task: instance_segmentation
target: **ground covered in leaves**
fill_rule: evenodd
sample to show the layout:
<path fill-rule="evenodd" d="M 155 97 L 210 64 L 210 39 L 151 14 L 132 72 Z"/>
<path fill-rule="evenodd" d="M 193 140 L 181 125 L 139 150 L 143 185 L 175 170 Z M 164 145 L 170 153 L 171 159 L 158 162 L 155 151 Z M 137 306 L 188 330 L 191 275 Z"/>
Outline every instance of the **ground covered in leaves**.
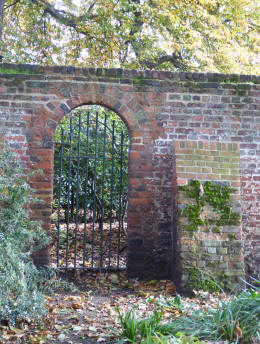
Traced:
<path fill-rule="evenodd" d="M 24 343 L 28 344 L 33 343 L 61 343 L 66 344 L 73 343 L 116 343 L 120 338 L 120 327 L 117 309 L 122 310 L 129 310 L 135 306 L 140 317 L 153 309 L 155 301 L 162 300 L 166 297 L 173 297 L 176 293 L 175 288 L 171 281 L 154 281 L 145 282 L 134 280 L 128 280 L 123 272 L 119 276 L 115 274 L 102 274 L 96 273 L 83 276 L 77 275 L 76 280 L 77 290 L 71 291 L 58 290 L 52 294 L 46 295 L 46 307 L 48 312 L 41 322 L 25 321 L 16 327 L 1 325 L 2 336 L 0 340 L 0 344 L 11 343 Z M 217 308 L 217 304 L 220 299 L 228 300 L 228 296 L 224 294 L 218 294 L 212 295 L 207 292 L 202 292 L 197 294 L 195 298 L 188 298 L 182 297 L 182 302 L 185 307 L 185 312 L 189 313 L 193 310 L 201 308 L 205 310 L 209 307 Z M 164 309 L 164 319 L 177 317 L 184 311 L 172 308 Z M 59 287 L 59 281 L 56 286 Z"/>

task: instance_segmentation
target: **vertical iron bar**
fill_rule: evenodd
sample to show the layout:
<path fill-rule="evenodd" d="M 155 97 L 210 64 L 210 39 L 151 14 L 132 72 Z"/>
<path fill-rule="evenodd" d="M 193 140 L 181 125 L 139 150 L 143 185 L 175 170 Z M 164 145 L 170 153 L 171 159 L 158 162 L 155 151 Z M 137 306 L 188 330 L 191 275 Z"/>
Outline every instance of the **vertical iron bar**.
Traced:
<path fill-rule="evenodd" d="M 77 251 L 77 244 L 78 220 L 79 202 L 79 181 L 80 163 L 80 145 L 81 127 L 81 114 L 79 114 L 78 129 L 78 138 L 77 157 L 77 162 L 76 181 L 76 210 L 75 229 L 75 235 L 74 239 L 75 241 L 74 260 L 74 269 L 76 270 Z"/>
<path fill-rule="evenodd" d="M 86 236 L 87 217 L 87 213 L 88 193 L 88 175 L 89 155 L 89 119 L 90 115 L 88 111 L 87 116 L 87 134 L 86 153 L 86 161 L 85 166 L 86 170 L 85 181 L 85 188 L 84 193 L 85 191 L 84 204 L 84 229 L 83 248 L 83 271 L 85 267 L 86 255 L 86 240 L 87 234 Z"/>
<path fill-rule="evenodd" d="M 61 182 L 62 178 L 63 160 L 63 153 L 64 135 L 64 131 L 62 128 L 61 133 L 61 144 L 60 148 L 59 165 L 59 178 L 58 205 L 58 214 L 57 233 L 57 266 L 58 268 L 60 263 L 59 260 L 60 238 L 60 217 L 61 199 Z"/>
<path fill-rule="evenodd" d="M 117 253 L 117 268 L 119 268 L 119 261 L 120 243 L 121 225 L 121 216 L 122 192 L 122 171 L 123 153 L 123 142 L 124 138 L 123 136 L 123 132 L 121 132 L 121 140 L 120 145 L 121 143 L 120 152 L 120 168 L 119 187 L 119 202 L 118 221 L 118 234 Z"/>
<path fill-rule="evenodd" d="M 103 156 L 102 175 L 102 187 L 101 206 L 101 212 L 100 231 L 100 269 L 102 269 L 103 265 L 103 234 L 104 214 L 104 180 L 105 172 L 106 152 L 106 132 L 107 114 L 105 113 L 104 125 L 104 129 L 103 136 L 104 134 L 103 145 Z"/>
<path fill-rule="evenodd" d="M 110 268 L 111 262 L 111 248 L 112 230 L 112 221 L 113 203 L 113 197 L 114 179 L 114 154 L 115 136 L 114 132 L 115 128 L 115 123 L 113 120 L 112 131 L 112 147 L 111 166 L 111 174 L 110 193 L 110 208 L 109 223 L 110 221 L 109 228 L 109 236 L 108 255 L 108 268 Z"/>
<path fill-rule="evenodd" d="M 72 146 L 72 117 L 70 117 L 69 142 L 69 165 L 68 184 L 68 188 L 67 207 L 67 222 L 66 241 L 66 272 L 68 268 L 68 258 L 69 240 L 69 236 L 70 210 L 70 191 L 71 187 L 70 183 L 71 175 L 71 164 Z"/>
<path fill-rule="evenodd" d="M 95 144 L 94 163 L 94 177 L 93 196 L 93 216 L 92 229 L 91 248 L 91 268 L 95 267 L 94 266 L 94 249 L 95 231 L 96 211 L 96 189 L 97 169 L 97 148 L 98 144 L 97 140 L 98 134 L 98 113 L 96 113 L 96 121 L 95 140 Z"/>

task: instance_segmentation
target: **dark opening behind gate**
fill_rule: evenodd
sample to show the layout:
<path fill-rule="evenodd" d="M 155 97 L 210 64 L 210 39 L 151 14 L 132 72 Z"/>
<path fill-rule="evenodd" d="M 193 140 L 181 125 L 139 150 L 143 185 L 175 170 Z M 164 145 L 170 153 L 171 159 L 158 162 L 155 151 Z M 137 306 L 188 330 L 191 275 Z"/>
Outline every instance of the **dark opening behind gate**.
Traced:
<path fill-rule="evenodd" d="M 127 203 L 129 138 L 127 129 L 123 121 L 112 111 L 99 106 L 88 106 L 72 111 L 69 116 L 63 119 L 56 131 L 55 138 L 53 224 L 53 238 L 57 250 L 52 249 L 52 262 L 56 261 L 57 266 L 63 269 L 104 270 L 118 270 L 126 267 L 125 253 L 127 225 L 126 220 Z"/>

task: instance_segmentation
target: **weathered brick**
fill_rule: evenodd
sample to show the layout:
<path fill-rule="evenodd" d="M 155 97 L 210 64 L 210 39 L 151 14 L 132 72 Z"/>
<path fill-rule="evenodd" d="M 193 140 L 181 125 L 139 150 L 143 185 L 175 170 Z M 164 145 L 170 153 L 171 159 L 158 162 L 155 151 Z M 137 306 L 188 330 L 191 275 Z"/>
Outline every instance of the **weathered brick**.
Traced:
<path fill-rule="evenodd" d="M 233 200 L 237 202 L 243 216 L 243 235 L 245 239 L 245 258 L 249 273 L 255 275 L 260 272 L 255 236 L 259 235 L 260 220 L 255 219 L 259 212 L 260 198 L 260 172 L 259 157 L 260 153 L 259 132 L 259 89 L 253 84 L 260 81 L 258 76 L 236 76 L 238 81 L 250 83 L 242 84 L 247 95 L 239 96 L 236 90 L 237 84 L 228 82 L 232 76 L 219 74 L 195 73 L 176 73 L 156 71 L 136 71 L 117 69 L 79 69 L 72 67 L 51 67 L 6 65 L 17 70 L 28 69 L 30 73 L 14 75 L 20 80 L 18 85 L 13 82 L 14 76 L 1 74 L 0 99 L 0 139 L 1 147 L 5 143 L 19 154 L 25 170 L 36 169 L 38 165 L 43 168 L 44 175 L 48 178 L 46 183 L 40 180 L 32 182 L 36 193 L 46 204 L 51 205 L 53 160 L 52 143 L 55 129 L 60 119 L 73 108 L 84 104 L 95 103 L 102 104 L 114 110 L 127 123 L 132 141 L 129 171 L 129 237 L 134 233 L 143 233 L 131 237 L 141 241 L 144 252 L 139 251 L 136 255 L 133 248 L 138 246 L 138 240 L 129 248 L 128 261 L 128 269 L 129 275 L 142 277 L 144 269 L 147 275 L 152 274 L 157 278 L 161 276 L 170 276 L 172 270 L 170 253 L 160 256 L 153 241 L 149 241 L 150 233 L 157 233 L 161 239 L 160 244 L 165 245 L 172 254 L 172 244 L 166 228 L 158 219 L 166 217 L 170 219 L 176 213 L 172 199 L 179 185 L 186 185 L 190 179 L 221 181 L 236 187 L 238 191 Z M 213 252 L 208 252 L 213 262 L 218 260 L 222 262 L 218 269 L 226 270 L 227 264 L 231 263 L 235 279 L 243 268 L 240 262 L 233 264 L 233 258 L 228 256 L 221 242 L 228 239 L 228 229 L 216 245 L 217 233 L 207 233 L 202 231 L 204 235 L 215 235 L 215 245 L 206 246 Z M 34 216 L 43 219 L 45 229 L 50 229 L 50 209 L 44 209 L 39 213 L 35 212 Z M 153 209 L 152 221 L 144 216 L 144 210 Z M 48 261 L 48 251 L 42 251 L 39 261 Z M 191 262 L 193 266 L 205 267 L 205 260 Z M 144 85 L 138 85 L 133 81 L 139 78 L 144 79 Z M 241 260 L 242 251 L 241 247 L 236 247 L 237 253 Z M 150 258 L 149 264 L 144 265 L 144 259 Z M 242 236 L 241 232 L 234 232 L 237 237 Z M 180 245 L 180 252 L 188 247 Z M 198 245 L 198 241 L 194 240 L 192 244 Z M 183 280 L 187 277 L 184 271 Z M 183 232 L 183 237 L 188 234 Z M 240 189 L 240 177 L 242 182 Z"/>

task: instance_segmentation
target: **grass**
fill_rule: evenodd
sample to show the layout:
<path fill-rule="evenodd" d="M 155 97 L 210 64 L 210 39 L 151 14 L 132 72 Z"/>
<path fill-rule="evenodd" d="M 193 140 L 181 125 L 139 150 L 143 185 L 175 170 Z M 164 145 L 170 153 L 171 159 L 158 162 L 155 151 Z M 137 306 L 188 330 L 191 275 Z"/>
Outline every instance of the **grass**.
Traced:
<path fill-rule="evenodd" d="M 175 299 L 164 300 L 155 304 L 152 315 L 144 319 L 139 319 L 134 308 L 128 312 L 121 313 L 118 309 L 119 318 L 122 329 L 121 335 L 123 342 L 153 344 L 174 343 L 204 343 L 199 341 L 210 340 L 216 342 L 225 340 L 231 343 L 252 343 L 260 339 L 260 289 L 256 287 L 251 286 L 251 288 L 244 291 L 240 295 L 231 297 L 230 301 L 226 302 L 219 302 L 216 309 L 210 308 L 206 311 L 200 310 L 194 311 L 189 315 L 179 316 L 167 322 L 163 321 L 164 308 L 181 309 L 181 302 L 178 295 Z"/>

